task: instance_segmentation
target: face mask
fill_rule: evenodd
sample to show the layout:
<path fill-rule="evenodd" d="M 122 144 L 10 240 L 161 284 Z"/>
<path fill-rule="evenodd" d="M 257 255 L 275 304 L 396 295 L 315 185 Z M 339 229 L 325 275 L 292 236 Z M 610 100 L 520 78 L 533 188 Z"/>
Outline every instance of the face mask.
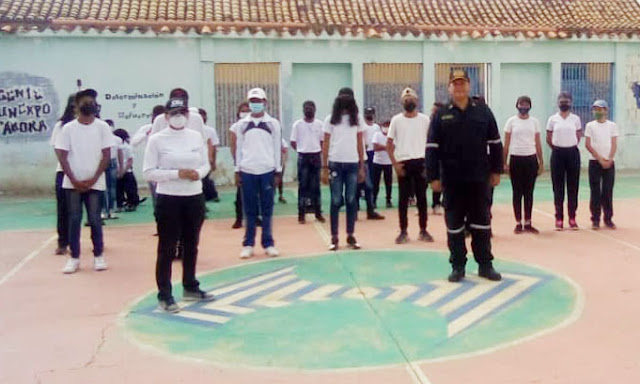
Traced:
<path fill-rule="evenodd" d="M 564 104 L 560 104 L 559 107 L 560 111 L 565 112 L 569 111 L 571 108 L 571 106 L 572 105 L 563 103 Z"/>
<path fill-rule="evenodd" d="M 99 108 L 97 104 L 93 103 L 86 103 L 88 104 L 84 104 L 79 107 L 80 113 L 86 116 L 93 115 L 97 114 L 99 112 Z"/>
<path fill-rule="evenodd" d="M 417 106 L 415 102 L 409 101 L 405 103 L 404 104 L 404 109 L 408 112 L 413 112 L 416 108 Z"/>
<path fill-rule="evenodd" d="M 176 128 L 180 129 L 185 127 L 187 120 L 186 116 L 185 116 L 181 114 L 177 115 L 174 115 L 169 118 L 169 122 L 170 126 Z"/>
<path fill-rule="evenodd" d="M 603 118 L 605 117 L 605 113 L 603 112 L 595 112 L 594 110 L 593 115 L 596 120 L 604 119 Z"/>
<path fill-rule="evenodd" d="M 531 108 L 520 107 L 522 108 L 518 108 L 519 113 L 522 115 L 527 115 L 529 113 L 530 109 Z"/>
<path fill-rule="evenodd" d="M 312 110 L 305 110 L 304 113 L 305 118 L 310 119 L 314 117 L 315 116 L 315 112 Z"/>
<path fill-rule="evenodd" d="M 249 107 L 252 113 L 257 114 L 258 114 L 264 111 L 265 107 L 263 103 L 251 103 L 250 102 Z"/>

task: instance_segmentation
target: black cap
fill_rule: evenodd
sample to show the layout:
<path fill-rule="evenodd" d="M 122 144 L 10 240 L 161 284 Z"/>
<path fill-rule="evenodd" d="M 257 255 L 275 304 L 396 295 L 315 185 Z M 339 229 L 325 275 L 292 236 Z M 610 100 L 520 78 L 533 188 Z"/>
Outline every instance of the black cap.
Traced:
<path fill-rule="evenodd" d="M 465 79 L 463 80 L 468 81 L 470 80 L 466 70 L 459 68 L 457 69 L 452 69 L 450 73 L 449 80 L 450 83 L 456 81 L 454 80 Z"/>
<path fill-rule="evenodd" d="M 75 97 L 76 101 L 85 96 L 88 96 L 94 99 L 96 99 L 98 94 L 94 89 L 87 88 L 79 91 L 76 93 Z"/>
<path fill-rule="evenodd" d="M 183 98 L 172 98 L 167 102 L 165 110 L 167 114 L 177 110 L 182 110 L 186 111 L 188 110 L 188 106 L 187 101 Z"/>
<path fill-rule="evenodd" d="M 364 115 L 375 115 L 376 112 L 374 107 L 368 107 L 364 109 Z"/>

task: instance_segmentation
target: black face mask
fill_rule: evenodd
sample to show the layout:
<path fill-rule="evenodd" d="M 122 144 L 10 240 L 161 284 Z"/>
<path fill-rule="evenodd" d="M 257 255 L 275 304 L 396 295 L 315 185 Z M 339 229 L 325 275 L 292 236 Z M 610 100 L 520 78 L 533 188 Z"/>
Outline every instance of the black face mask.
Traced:
<path fill-rule="evenodd" d="M 404 109 L 408 112 L 413 112 L 417 107 L 416 103 L 411 101 L 407 101 L 409 102 L 404 103 Z"/>
<path fill-rule="evenodd" d="M 82 114 L 86 116 L 93 115 L 99 113 L 100 109 L 99 105 L 95 103 L 88 103 L 80 106 L 79 109 L 81 113 Z"/>
<path fill-rule="evenodd" d="M 565 103 L 559 105 L 559 107 L 560 111 L 565 112 L 569 111 L 571 109 L 571 105 L 569 104 L 563 104 Z"/>
<path fill-rule="evenodd" d="M 315 115 L 315 111 L 311 110 L 304 110 L 304 114 L 305 118 L 309 119 L 314 118 Z"/>
<path fill-rule="evenodd" d="M 529 113 L 530 109 L 531 108 L 518 108 L 519 113 L 523 115 L 527 115 Z"/>

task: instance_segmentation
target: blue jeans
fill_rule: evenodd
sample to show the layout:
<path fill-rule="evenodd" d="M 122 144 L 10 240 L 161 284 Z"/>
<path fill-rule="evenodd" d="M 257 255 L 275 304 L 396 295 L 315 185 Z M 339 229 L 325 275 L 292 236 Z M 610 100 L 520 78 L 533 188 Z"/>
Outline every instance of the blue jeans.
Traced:
<path fill-rule="evenodd" d="M 80 254 L 80 239 L 82 224 L 82 206 L 84 203 L 88 216 L 88 220 L 91 230 L 91 237 L 93 245 L 93 252 L 94 256 L 101 256 L 104 248 L 102 226 L 100 214 L 104 197 L 102 191 L 92 190 L 82 193 L 79 192 L 74 189 L 65 189 L 65 196 L 68 209 L 69 231 L 69 242 L 72 258 L 79 258 Z"/>
<path fill-rule="evenodd" d="M 347 235 L 353 235 L 355 228 L 355 223 L 357 212 L 357 201 L 356 197 L 358 172 L 358 163 L 349 163 L 329 162 L 331 202 L 330 206 L 331 226 L 331 233 L 332 237 L 338 237 L 338 230 L 339 212 L 342 205 L 346 202 Z"/>
<path fill-rule="evenodd" d="M 117 185 L 117 159 L 111 159 L 109 165 L 105 171 L 106 187 L 104 194 L 104 208 L 107 213 L 111 212 L 115 207 L 116 203 Z"/>
<path fill-rule="evenodd" d="M 274 241 L 272 235 L 272 218 L 274 202 L 274 171 L 259 175 L 255 175 L 241 172 L 242 192 L 242 200 L 243 208 L 246 219 L 246 228 L 243 246 L 255 246 L 256 222 L 259 213 L 262 217 L 262 234 L 261 243 L 264 249 L 274 245 Z"/>

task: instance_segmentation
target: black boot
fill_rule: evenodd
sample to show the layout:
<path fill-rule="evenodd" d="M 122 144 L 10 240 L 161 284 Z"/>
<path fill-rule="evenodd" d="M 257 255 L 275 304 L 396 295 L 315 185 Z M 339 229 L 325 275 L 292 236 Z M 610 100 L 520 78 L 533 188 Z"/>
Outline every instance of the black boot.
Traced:
<path fill-rule="evenodd" d="M 492 263 L 488 263 L 488 264 L 479 266 L 478 275 L 481 277 L 485 278 L 492 281 L 500 281 L 502 278 L 501 274 L 496 271 L 493 266 Z"/>
<path fill-rule="evenodd" d="M 459 282 L 464 279 L 465 275 L 465 268 L 463 267 L 453 267 L 451 274 L 448 277 L 448 281 L 451 282 Z"/>

